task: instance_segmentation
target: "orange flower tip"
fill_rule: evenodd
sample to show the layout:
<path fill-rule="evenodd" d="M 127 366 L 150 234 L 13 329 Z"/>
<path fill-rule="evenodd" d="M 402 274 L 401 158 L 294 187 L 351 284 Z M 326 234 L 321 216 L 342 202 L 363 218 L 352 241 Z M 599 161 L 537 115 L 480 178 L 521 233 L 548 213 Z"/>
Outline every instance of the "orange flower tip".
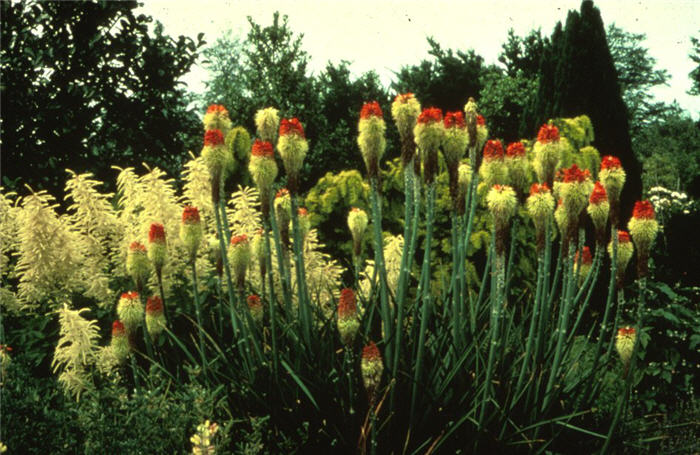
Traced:
<path fill-rule="evenodd" d="M 608 169 L 617 169 L 622 168 L 622 166 L 621 161 L 617 157 L 609 155 L 602 157 L 601 164 L 601 170 Z"/>
<path fill-rule="evenodd" d="M 259 296 L 257 295 L 251 295 L 247 297 L 247 303 L 250 309 L 251 308 L 260 307 L 261 305 L 261 300 Z"/>
<path fill-rule="evenodd" d="M 289 119 L 282 119 L 280 124 L 279 135 L 284 136 L 291 134 L 296 134 L 303 138 L 305 137 L 303 127 L 300 122 L 297 118 L 293 118 Z"/>
<path fill-rule="evenodd" d="M 300 207 L 298 210 L 298 215 L 301 216 L 307 216 L 308 214 L 308 212 L 306 208 Z"/>
<path fill-rule="evenodd" d="M 592 205 L 597 205 L 603 202 L 607 201 L 607 193 L 603 185 L 598 181 L 595 184 L 589 200 Z"/>
<path fill-rule="evenodd" d="M 126 332 L 124 324 L 120 321 L 116 319 L 113 323 L 112 328 L 112 336 L 121 336 L 125 335 Z"/>
<path fill-rule="evenodd" d="M 288 189 L 284 188 L 283 188 L 279 190 L 278 191 L 276 194 L 276 198 L 279 198 L 284 197 L 289 195 L 289 193 Z"/>
<path fill-rule="evenodd" d="M 185 206 L 183 211 L 182 218 L 182 222 L 186 224 L 195 224 L 200 222 L 200 217 L 199 212 L 197 207 L 189 206 Z"/>
<path fill-rule="evenodd" d="M 252 146 L 251 153 L 252 156 L 270 158 L 274 157 L 274 151 L 273 147 L 271 143 L 266 141 L 261 141 L 260 139 L 256 139 Z"/>
<path fill-rule="evenodd" d="M 635 205 L 633 211 L 633 218 L 638 219 L 646 219 L 650 220 L 655 218 L 655 214 L 654 209 L 652 205 L 647 199 L 643 201 L 639 201 L 635 202 Z"/>
<path fill-rule="evenodd" d="M 484 117 L 481 115 L 477 115 L 477 125 L 480 126 L 486 126 L 486 122 Z"/>
<path fill-rule="evenodd" d="M 589 246 L 584 246 L 582 255 L 581 260 L 582 265 L 591 265 L 592 263 L 592 257 Z M 579 251 L 577 251 L 575 255 L 574 262 L 578 264 L 579 256 Z"/>
<path fill-rule="evenodd" d="M 357 310 L 356 301 L 355 295 L 352 289 L 346 288 L 341 291 L 338 306 L 338 317 L 342 319 L 351 316 L 355 315 Z"/>
<path fill-rule="evenodd" d="M 363 348 L 362 359 L 370 361 L 379 360 L 381 359 L 381 355 L 379 350 L 374 342 L 370 340 L 370 343 Z"/>
<path fill-rule="evenodd" d="M 503 146 L 499 140 L 488 140 L 484 147 L 483 153 L 483 157 L 488 160 L 495 159 L 503 158 L 504 154 Z"/>
<path fill-rule="evenodd" d="M 626 243 L 630 242 L 630 236 L 628 232 L 626 231 L 618 230 L 618 242 L 621 243 Z"/>
<path fill-rule="evenodd" d="M 360 113 L 360 119 L 367 119 L 373 117 L 383 118 L 383 114 L 378 102 L 376 101 L 372 101 L 370 102 L 366 102 L 363 106 Z"/>
<path fill-rule="evenodd" d="M 555 142 L 560 140 L 559 131 L 557 127 L 553 125 L 546 124 L 542 125 L 538 133 L 537 141 L 544 144 L 546 143 Z"/>
<path fill-rule="evenodd" d="M 160 243 L 165 242 L 165 233 L 164 226 L 159 223 L 152 223 L 149 230 L 149 243 L 155 243 L 153 242 Z"/>
<path fill-rule="evenodd" d="M 618 335 L 621 336 L 631 336 L 635 335 L 636 331 L 633 327 L 632 327 L 626 326 L 628 327 L 622 327 L 618 329 Z"/>
<path fill-rule="evenodd" d="M 515 142 L 508 145 L 506 151 L 506 155 L 511 158 L 520 157 L 525 157 L 525 148 L 522 142 Z"/>
<path fill-rule="evenodd" d="M 0 351 L 11 352 L 13 351 L 13 348 L 11 346 L 0 344 Z"/>
<path fill-rule="evenodd" d="M 130 251 L 134 252 L 138 251 L 140 252 L 144 252 L 146 251 L 146 247 L 138 241 L 135 241 L 131 243 L 129 247 Z"/>
<path fill-rule="evenodd" d="M 395 98 L 394 102 L 407 103 L 410 99 L 414 98 L 414 94 L 409 92 L 402 94 L 398 94 Z"/>
<path fill-rule="evenodd" d="M 150 314 L 161 313 L 163 310 L 163 304 L 161 298 L 157 296 L 152 296 L 147 299 L 146 309 L 146 313 Z"/>
<path fill-rule="evenodd" d="M 215 146 L 224 144 L 224 137 L 222 132 L 217 129 L 212 130 L 206 130 L 204 138 L 204 146 Z"/>
<path fill-rule="evenodd" d="M 360 208 L 356 207 L 352 207 L 351 210 L 351 212 L 360 212 L 361 210 Z"/>
<path fill-rule="evenodd" d="M 139 298 L 139 296 L 138 292 L 134 291 L 130 291 L 121 294 L 121 299 L 133 300 Z"/>
<path fill-rule="evenodd" d="M 551 191 L 547 183 L 533 183 L 530 188 L 530 195 L 532 195 L 544 193 L 548 193 Z"/>
<path fill-rule="evenodd" d="M 222 105 L 213 104 L 208 107 L 206 113 L 217 113 L 225 115 L 228 115 L 228 112 L 226 108 Z"/>
<path fill-rule="evenodd" d="M 442 121 L 443 117 L 441 109 L 437 108 L 427 108 L 422 111 L 417 120 L 417 123 L 422 124 L 434 123 Z"/>
<path fill-rule="evenodd" d="M 575 163 L 570 168 L 562 170 L 563 183 L 583 183 L 586 179 L 590 178 L 590 173 L 587 169 L 582 171 Z"/>
<path fill-rule="evenodd" d="M 240 234 L 242 235 L 238 235 L 232 236 L 231 241 L 231 245 L 236 246 L 240 244 L 243 244 L 248 242 L 248 236 L 244 234 Z"/>
<path fill-rule="evenodd" d="M 444 117 L 444 124 L 445 128 L 465 128 L 466 126 L 464 115 L 461 111 L 455 111 L 453 112 L 447 112 Z"/>

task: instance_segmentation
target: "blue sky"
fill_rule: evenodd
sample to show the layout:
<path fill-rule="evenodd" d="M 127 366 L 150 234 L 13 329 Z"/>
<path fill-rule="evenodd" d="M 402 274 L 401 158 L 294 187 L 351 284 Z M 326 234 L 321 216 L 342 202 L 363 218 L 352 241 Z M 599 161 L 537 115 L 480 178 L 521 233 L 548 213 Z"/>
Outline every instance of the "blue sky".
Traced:
<path fill-rule="evenodd" d="M 580 0 L 510 0 L 473 1 L 357 0 L 350 1 L 330 0 L 281 1 L 277 0 L 202 0 L 195 2 L 180 0 L 145 0 L 139 11 L 152 16 L 162 22 L 167 33 L 194 37 L 202 31 L 210 44 L 228 30 L 243 38 L 248 30 L 247 16 L 262 25 L 270 24 L 274 10 L 288 15 L 291 29 L 296 33 L 304 33 L 303 47 L 311 56 L 311 72 L 320 73 L 329 61 L 349 60 L 356 75 L 371 70 L 377 71 L 385 84 L 391 81 L 394 72 L 403 65 L 414 64 L 429 56 L 426 36 L 433 36 L 444 48 L 463 49 L 472 48 L 489 63 L 495 63 L 510 27 L 520 36 L 538 27 L 548 36 L 557 21 L 565 21 L 568 10 L 580 8 Z M 658 100 L 669 102 L 676 101 L 696 119 L 700 117 L 700 96 L 692 97 L 686 93 L 691 84 L 688 74 L 695 66 L 688 56 L 691 49 L 690 36 L 700 37 L 700 0 L 599 0 L 595 2 L 606 25 L 613 23 L 629 32 L 647 34 L 645 46 L 657 61 L 657 67 L 667 69 L 672 77 L 668 86 L 655 89 L 653 93 Z M 192 91 L 201 92 L 208 73 L 199 65 L 184 79 Z"/>

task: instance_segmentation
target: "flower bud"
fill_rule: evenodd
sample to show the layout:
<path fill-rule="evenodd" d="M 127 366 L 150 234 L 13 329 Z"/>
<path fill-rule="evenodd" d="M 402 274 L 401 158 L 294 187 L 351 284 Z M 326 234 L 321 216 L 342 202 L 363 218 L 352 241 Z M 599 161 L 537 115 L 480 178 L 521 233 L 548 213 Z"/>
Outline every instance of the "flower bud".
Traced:
<path fill-rule="evenodd" d="M 358 127 L 359 133 L 357 141 L 370 178 L 377 178 L 380 160 L 384 154 L 386 146 L 385 134 L 386 126 L 380 106 L 376 101 L 365 103 L 361 109 Z"/>
<path fill-rule="evenodd" d="M 289 179 L 289 191 L 295 195 L 298 190 L 298 176 L 308 149 L 308 144 L 304 134 L 304 128 L 296 117 L 291 119 L 282 119 L 279 130 L 279 139 L 277 144 L 277 148 L 283 161 L 284 166 Z"/>
<path fill-rule="evenodd" d="M 426 183 L 431 183 L 437 171 L 438 155 L 438 151 L 444 139 L 445 129 L 442 120 L 443 120 L 442 111 L 437 108 L 426 108 L 421 113 L 414 128 L 414 140 L 419 150 L 423 162 L 424 172 L 424 176 Z"/>
<path fill-rule="evenodd" d="M 148 258 L 146 247 L 139 242 L 134 241 L 130 244 L 126 259 L 126 270 L 133 280 L 138 290 L 143 289 L 143 288 L 150 275 L 150 262 Z"/>
<path fill-rule="evenodd" d="M 182 215 L 182 222 L 180 228 L 180 238 L 189 256 L 190 260 L 194 260 L 203 236 L 203 231 L 199 213 L 197 207 L 185 206 Z"/>
<path fill-rule="evenodd" d="M 264 141 L 274 143 L 277 137 L 277 131 L 280 121 L 278 110 L 272 107 L 268 107 L 257 111 L 255 115 L 255 120 L 258 136 Z"/>
<path fill-rule="evenodd" d="M 383 364 L 381 355 L 379 350 L 374 342 L 370 341 L 368 345 L 363 348 L 361 363 L 361 371 L 365 388 L 370 398 L 370 401 L 373 401 L 376 392 L 380 384 L 383 371 Z"/>
<path fill-rule="evenodd" d="M 598 244 L 602 244 L 604 238 L 610 207 L 607 197 L 606 191 L 603 185 L 598 180 L 595 184 L 592 192 L 590 196 L 587 211 L 590 216 L 595 228 L 597 240 Z"/>
<path fill-rule="evenodd" d="M 220 130 L 225 137 L 231 129 L 232 125 L 227 109 L 222 105 L 211 104 L 208 108 L 203 119 L 204 131 L 213 130 Z"/>
<path fill-rule="evenodd" d="M 117 314 L 120 320 L 129 334 L 134 333 L 141 324 L 144 318 L 144 309 L 137 292 L 131 291 L 122 294 L 117 305 Z"/>
<path fill-rule="evenodd" d="M 350 289 L 346 288 L 341 291 L 337 310 L 338 314 L 338 318 L 337 322 L 338 330 L 342 342 L 346 347 L 351 347 L 358 332 L 360 326 L 360 322 L 356 302 L 355 293 Z"/>
<path fill-rule="evenodd" d="M 251 317 L 257 325 L 262 325 L 263 321 L 264 313 L 263 305 L 262 305 L 260 297 L 256 295 L 251 295 L 247 297 L 247 302 L 248 308 L 250 312 Z"/>
<path fill-rule="evenodd" d="M 550 184 L 553 182 L 555 171 L 563 150 L 564 145 L 560 139 L 558 127 L 546 123 L 540 129 L 538 133 L 538 138 L 533 148 L 534 155 L 533 166 L 537 174 L 538 180 Z"/>
<path fill-rule="evenodd" d="M 151 261 L 157 274 L 160 275 L 166 259 L 167 251 L 165 233 L 163 225 L 158 223 L 152 223 L 149 230 L 149 234 L 148 257 Z"/>
<path fill-rule="evenodd" d="M 505 164 L 504 159 L 504 151 L 500 140 L 489 140 L 484 147 L 483 152 L 483 160 L 479 169 L 479 175 L 486 186 L 490 188 L 495 185 L 505 185 L 508 180 L 508 169 Z"/>
<path fill-rule="evenodd" d="M 229 255 L 229 261 L 236 280 L 236 284 L 239 289 L 242 289 L 245 281 L 245 275 L 251 259 L 251 248 L 249 240 L 245 234 L 232 236 L 230 244 Z"/>
<path fill-rule="evenodd" d="M 634 351 L 634 347 L 636 340 L 636 332 L 634 328 L 629 326 L 628 326 L 617 329 L 618 330 L 615 342 L 615 347 L 626 369 L 628 368 Z"/>
<path fill-rule="evenodd" d="M 130 347 L 126 330 L 124 325 L 121 321 L 117 320 L 113 322 L 112 329 L 112 335 L 110 347 L 116 359 L 121 363 L 127 358 L 130 352 Z"/>
<path fill-rule="evenodd" d="M 145 318 L 146 324 L 146 328 L 149 334 L 154 340 L 158 338 L 166 326 L 166 322 L 163 305 L 161 298 L 157 296 L 153 296 L 148 298 L 146 306 L 146 314 Z"/>

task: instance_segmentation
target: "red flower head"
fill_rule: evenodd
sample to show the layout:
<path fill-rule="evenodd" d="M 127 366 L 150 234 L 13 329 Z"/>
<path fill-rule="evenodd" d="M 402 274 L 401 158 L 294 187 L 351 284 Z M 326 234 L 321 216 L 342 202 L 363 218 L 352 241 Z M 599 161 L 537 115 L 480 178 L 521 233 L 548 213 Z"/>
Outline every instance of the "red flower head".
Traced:
<path fill-rule="evenodd" d="M 232 236 L 231 241 L 231 245 L 236 246 L 240 244 L 247 243 L 248 241 L 248 236 L 244 234 L 240 234 L 242 235 L 238 235 Z"/>
<path fill-rule="evenodd" d="M 531 186 L 530 191 L 530 195 L 533 195 L 543 193 L 548 193 L 551 191 L 547 184 L 548 183 L 533 183 Z"/>
<path fill-rule="evenodd" d="M 146 247 L 138 241 L 135 241 L 131 243 L 129 247 L 130 251 L 134 252 L 138 251 L 142 252 L 146 252 Z"/>
<path fill-rule="evenodd" d="M 165 243 L 165 235 L 164 226 L 159 223 L 152 223 L 149 230 L 149 243 Z"/>
<path fill-rule="evenodd" d="M 607 155 L 602 158 L 601 163 L 601 170 L 608 169 L 614 169 L 621 168 L 622 166 L 620 161 L 619 158 L 615 157 L 616 156 Z"/>
<path fill-rule="evenodd" d="M 516 142 L 512 143 L 507 146 L 506 155 L 509 157 L 524 157 L 525 155 L 525 150 L 524 145 L 520 142 Z"/>
<path fill-rule="evenodd" d="M 363 348 L 362 357 L 363 360 L 372 361 L 377 360 L 381 360 L 381 355 L 379 350 L 374 342 L 370 341 L 368 345 Z"/>
<path fill-rule="evenodd" d="M 652 205 L 647 199 L 643 201 L 639 201 L 635 202 L 635 205 L 633 211 L 633 218 L 638 219 L 654 219 L 655 217 L 654 209 Z"/>
<path fill-rule="evenodd" d="M 444 117 L 444 124 L 445 128 L 449 128 L 453 127 L 460 128 L 465 128 L 466 126 L 464 115 L 461 111 L 457 111 L 453 112 L 447 112 Z"/>
<path fill-rule="evenodd" d="M 443 116 L 441 109 L 437 108 L 425 108 L 419 116 L 416 123 L 424 124 L 433 123 L 442 121 Z"/>
<path fill-rule="evenodd" d="M 414 97 L 413 93 L 407 92 L 409 93 L 399 94 L 396 96 L 394 101 L 404 103 L 408 102 L 410 99 Z"/>
<path fill-rule="evenodd" d="M 628 232 L 626 231 L 618 230 L 618 242 L 621 243 L 626 243 L 630 242 L 630 236 Z"/>
<path fill-rule="evenodd" d="M 146 310 L 146 314 L 158 314 L 163 312 L 163 304 L 161 298 L 157 296 L 152 296 L 147 299 Z"/>
<path fill-rule="evenodd" d="M 290 134 L 294 134 L 298 135 L 303 138 L 305 137 L 303 127 L 297 117 L 289 119 L 282 119 L 280 124 L 279 135 L 284 136 Z"/>
<path fill-rule="evenodd" d="M 354 292 L 350 288 L 346 288 L 341 291 L 338 306 L 338 317 L 342 319 L 355 315 L 357 311 L 356 300 Z"/>
<path fill-rule="evenodd" d="M 555 142 L 560 140 L 559 131 L 557 127 L 553 125 L 546 124 L 542 125 L 538 133 L 538 142 L 543 143 Z"/>
<path fill-rule="evenodd" d="M 122 293 L 120 298 L 123 299 L 134 300 L 139 298 L 139 296 L 138 292 L 134 291 L 130 291 L 128 292 Z"/>
<path fill-rule="evenodd" d="M 0 351 L 4 351 L 7 353 L 14 351 L 12 350 L 14 349 L 10 346 L 2 344 L 0 344 Z"/>
<path fill-rule="evenodd" d="M 477 115 L 477 125 L 480 126 L 486 126 L 486 122 L 484 117 L 481 115 Z"/>
<path fill-rule="evenodd" d="M 360 113 L 360 119 L 367 119 L 373 117 L 383 118 L 382 111 L 377 101 L 373 101 L 371 102 L 366 102 L 363 106 Z"/>
<path fill-rule="evenodd" d="M 595 184 L 589 200 L 590 204 L 597 205 L 603 202 L 607 201 L 607 193 L 603 185 L 598 181 Z"/>
<path fill-rule="evenodd" d="M 308 212 L 306 208 L 301 207 L 299 208 L 298 209 L 298 216 L 307 216 L 308 214 Z"/>
<path fill-rule="evenodd" d="M 483 152 L 484 159 L 501 159 L 504 155 L 504 151 L 501 142 L 498 140 L 488 140 L 485 145 Z"/>
<path fill-rule="evenodd" d="M 257 308 L 261 307 L 261 300 L 259 296 L 257 295 L 251 295 L 247 297 L 247 303 L 249 308 Z"/>
<path fill-rule="evenodd" d="M 117 337 L 126 335 L 126 331 L 124 325 L 121 321 L 117 320 L 116 319 L 113 323 L 112 328 L 112 335 L 113 337 Z"/>
<path fill-rule="evenodd" d="M 583 183 L 586 179 L 590 177 L 590 172 L 587 170 L 582 170 L 574 163 L 569 169 L 563 169 L 563 183 L 572 183 L 576 182 L 579 183 Z"/>
<path fill-rule="evenodd" d="M 204 138 L 204 146 L 213 146 L 220 145 L 224 144 L 224 138 L 223 134 L 220 130 L 217 129 L 213 130 L 206 130 Z"/>
<path fill-rule="evenodd" d="M 224 115 L 228 115 L 228 112 L 226 108 L 222 105 L 213 104 L 208 107 L 206 113 L 218 113 Z"/>
<path fill-rule="evenodd" d="M 184 207 L 182 218 L 182 222 L 185 224 L 195 224 L 200 222 L 200 217 L 199 212 L 197 207 L 189 206 L 189 205 Z"/>
<path fill-rule="evenodd" d="M 633 336 L 634 336 L 636 332 L 634 328 L 632 327 L 623 327 L 619 329 L 618 330 L 618 336 L 622 337 Z"/>
<path fill-rule="evenodd" d="M 274 150 L 272 144 L 269 142 L 256 139 L 252 146 L 251 153 L 252 156 L 268 158 L 274 157 Z"/>
<path fill-rule="evenodd" d="M 583 249 L 583 253 L 581 259 L 581 264 L 584 265 L 591 265 L 592 263 L 592 257 L 589 246 L 584 246 Z M 577 251 L 575 255 L 574 262 L 578 264 L 579 255 L 579 251 Z"/>
<path fill-rule="evenodd" d="M 284 197 L 289 195 L 289 193 L 288 189 L 284 188 L 281 188 L 276 194 L 276 198 L 279 198 Z"/>

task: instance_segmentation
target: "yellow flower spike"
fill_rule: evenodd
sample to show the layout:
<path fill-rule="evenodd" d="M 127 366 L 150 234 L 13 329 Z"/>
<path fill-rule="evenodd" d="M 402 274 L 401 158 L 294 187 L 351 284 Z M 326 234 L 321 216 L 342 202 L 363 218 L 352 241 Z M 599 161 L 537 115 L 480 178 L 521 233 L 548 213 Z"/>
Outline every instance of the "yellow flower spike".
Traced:
<path fill-rule="evenodd" d="M 274 143 L 277 138 L 277 131 L 279 126 L 280 120 L 278 113 L 280 112 L 273 107 L 269 107 L 258 110 L 255 115 L 255 123 L 258 135 L 263 141 Z"/>
<path fill-rule="evenodd" d="M 144 309 L 137 292 L 130 291 L 122 294 L 118 302 L 117 309 L 117 314 L 120 320 L 123 324 L 128 334 L 133 334 L 143 322 L 144 318 Z"/>
<path fill-rule="evenodd" d="M 648 273 L 648 261 L 651 247 L 658 233 L 659 225 L 655 218 L 654 208 L 648 200 L 635 202 L 632 218 L 628 221 L 628 228 L 637 249 L 637 270 L 639 278 L 645 277 Z"/>
<path fill-rule="evenodd" d="M 230 176 L 235 172 L 239 165 L 244 165 L 248 160 L 248 156 L 251 146 L 251 139 L 247 130 L 241 126 L 237 126 L 230 131 L 225 137 L 225 143 L 227 151 L 226 162 L 225 168 L 226 172 L 224 177 Z"/>
<path fill-rule="evenodd" d="M 398 94 L 391 106 L 392 117 L 396 125 L 402 140 L 411 139 L 412 141 L 412 131 L 421 112 L 421 105 L 412 93 Z"/>
<path fill-rule="evenodd" d="M 353 239 L 353 241 L 360 242 L 367 228 L 368 224 L 368 217 L 367 213 L 363 210 L 354 206 L 348 213 L 347 222 L 350 231 Z"/>

